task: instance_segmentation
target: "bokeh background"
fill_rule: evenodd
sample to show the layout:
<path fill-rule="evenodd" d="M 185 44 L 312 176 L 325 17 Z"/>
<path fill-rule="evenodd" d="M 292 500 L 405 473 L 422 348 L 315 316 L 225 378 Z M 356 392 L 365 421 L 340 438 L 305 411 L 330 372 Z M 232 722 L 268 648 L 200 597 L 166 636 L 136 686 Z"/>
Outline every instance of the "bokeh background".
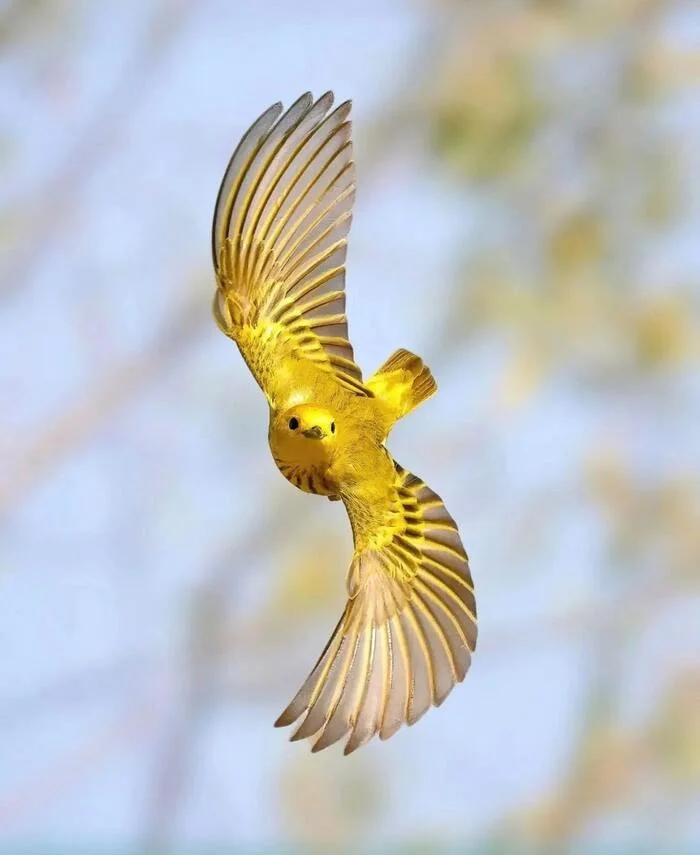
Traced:
<path fill-rule="evenodd" d="M 295 2 L 2 0 L 0 18 L 0 851 L 482 852 L 700 852 L 700 9 L 690 0 L 544 0 Z M 441 393 L 395 429 L 394 457 L 438 489 L 459 522 L 471 560 L 479 603 L 480 643 L 470 675 L 441 708 L 386 743 L 373 742 L 349 758 L 332 749 L 315 756 L 271 724 L 312 666 L 342 607 L 351 539 L 342 508 L 296 491 L 278 475 L 266 446 L 267 406 L 236 351 L 211 321 L 210 217 L 223 167 L 243 131 L 269 103 L 327 89 L 353 99 L 359 190 L 348 261 L 349 325 L 359 363 L 370 373 L 399 345 L 422 354 L 436 375 Z"/>

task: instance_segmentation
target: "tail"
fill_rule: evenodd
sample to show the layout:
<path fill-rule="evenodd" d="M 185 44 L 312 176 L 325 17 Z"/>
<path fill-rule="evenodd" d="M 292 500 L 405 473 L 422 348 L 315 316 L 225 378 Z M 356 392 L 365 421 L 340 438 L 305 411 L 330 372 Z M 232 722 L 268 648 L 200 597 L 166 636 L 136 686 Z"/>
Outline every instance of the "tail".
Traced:
<path fill-rule="evenodd" d="M 365 384 L 387 407 L 392 423 L 406 415 L 434 394 L 438 388 L 430 370 L 418 356 L 404 349 L 397 349 Z"/>

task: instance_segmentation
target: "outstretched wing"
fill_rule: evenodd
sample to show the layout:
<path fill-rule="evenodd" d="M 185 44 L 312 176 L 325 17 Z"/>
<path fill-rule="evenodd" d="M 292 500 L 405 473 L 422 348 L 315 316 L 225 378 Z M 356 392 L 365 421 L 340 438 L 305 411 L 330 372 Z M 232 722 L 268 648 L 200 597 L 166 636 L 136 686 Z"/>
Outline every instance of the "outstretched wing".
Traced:
<path fill-rule="evenodd" d="M 360 395 L 372 395 L 364 386 L 348 337 L 344 292 L 346 248 L 355 189 L 351 142 L 350 101 L 330 112 L 334 97 L 329 91 L 315 102 L 307 92 L 282 114 L 282 104 L 275 104 L 258 118 L 241 140 L 225 172 L 218 195 L 213 219 L 212 248 L 218 287 L 212 310 L 221 330 L 236 341 L 250 369 L 273 405 L 289 394 L 290 382 L 320 371 L 333 375 L 341 385 Z"/>
<path fill-rule="evenodd" d="M 381 508 L 370 494 L 344 498 L 352 524 L 356 547 L 348 578 L 349 602 L 320 659 L 294 699 L 278 719 L 276 726 L 286 726 L 306 715 L 291 739 L 314 737 L 313 751 L 321 750 L 349 734 L 344 753 L 350 753 L 378 734 L 382 740 L 391 736 L 405 723 L 412 726 L 432 705 L 439 706 L 454 686 L 465 678 L 476 643 L 477 631 L 474 591 L 466 555 L 454 521 L 438 495 L 416 477 L 389 459 L 391 487 Z"/>

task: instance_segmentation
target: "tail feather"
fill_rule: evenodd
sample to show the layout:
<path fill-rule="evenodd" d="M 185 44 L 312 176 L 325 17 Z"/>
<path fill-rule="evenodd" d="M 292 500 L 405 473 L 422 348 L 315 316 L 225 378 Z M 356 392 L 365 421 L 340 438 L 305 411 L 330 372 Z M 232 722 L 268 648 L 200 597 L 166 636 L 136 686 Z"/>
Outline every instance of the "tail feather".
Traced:
<path fill-rule="evenodd" d="M 397 349 L 366 383 L 376 396 L 386 404 L 390 412 L 392 422 L 401 418 L 417 407 L 436 392 L 437 386 L 430 370 L 418 356 L 405 349 Z"/>

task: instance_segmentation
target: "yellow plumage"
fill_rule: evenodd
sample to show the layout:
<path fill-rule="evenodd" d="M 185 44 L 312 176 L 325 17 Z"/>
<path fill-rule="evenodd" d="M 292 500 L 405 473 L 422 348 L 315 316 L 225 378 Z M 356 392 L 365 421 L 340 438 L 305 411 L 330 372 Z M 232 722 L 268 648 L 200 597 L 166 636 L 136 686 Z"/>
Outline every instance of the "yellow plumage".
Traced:
<path fill-rule="evenodd" d="M 385 740 L 404 723 L 412 724 L 432 705 L 439 705 L 467 672 L 476 642 L 476 607 L 468 561 L 455 524 L 438 495 L 392 459 L 384 444 L 393 424 L 437 391 L 435 381 L 420 357 L 398 349 L 365 383 L 349 342 L 345 309 L 345 255 L 355 188 L 349 101 L 332 111 L 331 92 L 314 101 L 308 92 L 283 113 L 281 103 L 268 108 L 244 135 L 225 172 L 215 207 L 212 239 L 217 288 L 212 311 L 221 330 L 235 342 L 266 397 L 270 408 L 269 445 L 281 473 L 299 489 L 344 501 L 354 536 L 354 553 L 348 574 L 348 604 L 327 646 L 302 688 L 275 724 L 288 725 L 305 716 L 292 739 L 312 737 L 314 752 L 347 736 L 346 754 L 378 735 Z"/>

